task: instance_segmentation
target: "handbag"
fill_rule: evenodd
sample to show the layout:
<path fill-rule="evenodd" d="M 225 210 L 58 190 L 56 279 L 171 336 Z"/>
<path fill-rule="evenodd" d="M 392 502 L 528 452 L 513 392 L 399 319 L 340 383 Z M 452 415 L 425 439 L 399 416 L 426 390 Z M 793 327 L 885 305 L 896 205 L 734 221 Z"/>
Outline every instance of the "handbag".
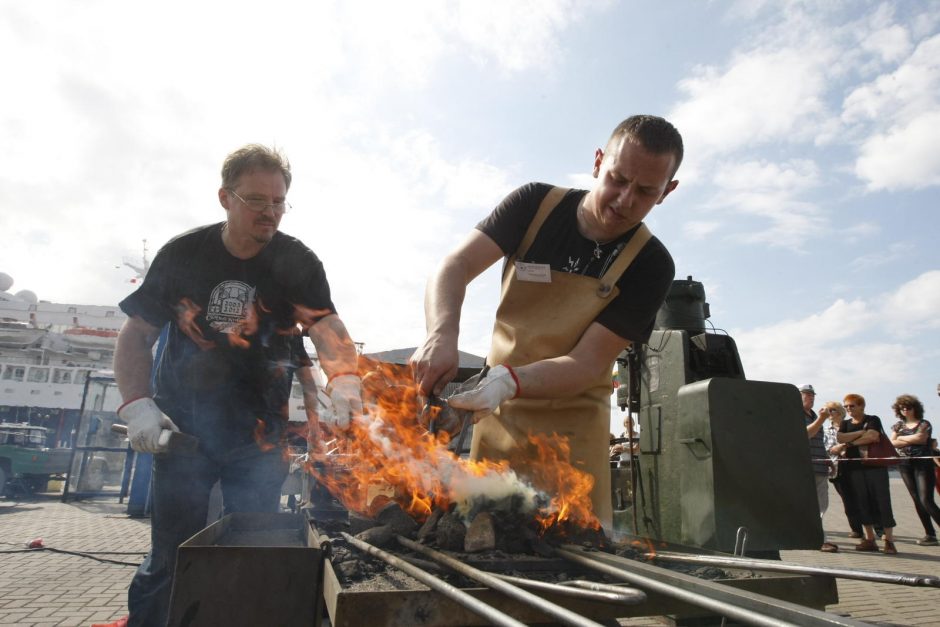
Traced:
<path fill-rule="evenodd" d="M 862 464 L 867 466 L 886 467 L 897 465 L 900 460 L 897 456 L 897 451 L 883 432 L 881 432 L 877 441 L 868 445 L 862 452 Z"/>

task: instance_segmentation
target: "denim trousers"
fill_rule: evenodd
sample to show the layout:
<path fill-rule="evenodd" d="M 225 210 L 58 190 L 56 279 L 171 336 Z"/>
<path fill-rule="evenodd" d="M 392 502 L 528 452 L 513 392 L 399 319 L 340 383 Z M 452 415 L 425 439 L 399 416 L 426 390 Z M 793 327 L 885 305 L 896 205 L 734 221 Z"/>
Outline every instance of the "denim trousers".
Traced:
<path fill-rule="evenodd" d="M 284 447 L 275 447 L 265 452 L 255 444 L 250 444 L 211 458 L 202 452 L 186 454 L 174 452 L 154 455 L 151 491 L 151 550 L 136 572 L 128 592 L 129 626 L 165 626 L 167 621 L 178 546 L 206 526 L 210 491 L 218 480 L 221 485 L 224 513 L 247 512 L 278 512 L 282 485 L 288 473 L 289 463 Z"/>
<path fill-rule="evenodd" d="M 903 460 L 898 467 L 899 473 L 912 498 L 917 515 L 921 522 L 927 536 L 935 536 L 936 532 L 930 518 L 940 526 L 940 510 L 934 499 L 933 494 L 936 483 L 935 468 L 932 459 L 915 459 L 911 460 Z"/>

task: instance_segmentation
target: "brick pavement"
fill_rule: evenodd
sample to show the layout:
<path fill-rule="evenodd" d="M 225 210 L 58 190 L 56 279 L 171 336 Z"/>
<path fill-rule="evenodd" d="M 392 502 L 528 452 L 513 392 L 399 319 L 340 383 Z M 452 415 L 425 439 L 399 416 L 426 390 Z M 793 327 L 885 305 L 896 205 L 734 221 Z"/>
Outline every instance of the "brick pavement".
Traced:
<path fill-rule="evenodd" d="M 104 563 L 78 556 L 42 551 L 18 552 L 28 541 L 41 536 L 46 547 L 81 552 L 104 551 L 131 552 L 126 555 L 96 554 L 103 558 L 138 563 L 149 546 L 149 521 L 128 518 L 116 500 L 61 503 L 56 496 L 40 496 L 20 501 L 0 498 L 0 625 L 84 625 L 115 620 L 126 614 L 126 592 L 134 567 Z M 840 553 L 830 554 L 817 551 L 785 551 L 784 560 L 814 565 L 884 570 L 940 576 L 940 547 L 920 547 L 913 543 L 923 532 L 903 483 L 894 476 L 891 482 L 892 500 L 898 525 L 896 532 L 899 556 L 859 553 L 852 549 L 856 541 L 847 538 L 847 528 L 838 495 L 831 489 L 831 505 L 824 519 L 828 539 L 840 546 Z M 940 626 L 940 589 L 911 587 L 844 580 L 838 580 L 840 602 L 827 610 L 876 624 L 895 625 Z M 653 619 L 636 619 L 622 623 L 633 626 L 658 624 Z"/>

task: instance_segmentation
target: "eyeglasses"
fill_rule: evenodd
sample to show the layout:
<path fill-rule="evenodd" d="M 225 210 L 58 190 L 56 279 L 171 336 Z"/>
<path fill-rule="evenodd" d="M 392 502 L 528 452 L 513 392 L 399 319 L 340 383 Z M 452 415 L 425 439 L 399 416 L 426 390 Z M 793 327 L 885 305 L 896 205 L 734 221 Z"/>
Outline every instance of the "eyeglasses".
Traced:
<path fill-rule="evenodd" d="M 243 198 L 232 189 L 226 189 L 226 191 L 232 194 L 246 206 L 250 210 L 256 213 L 262 213 L 270 207 L 275 214 L 282 214 L 291 209 L 291 204 L 285 201 L 274 203 L 269 203 L 265 200 L 257 199 L 253 199 L 247 200 Z"/>
<path fill-rule="evenodd" d="M 905 411 L 913 409 L 913 406 L 907 405 L 899 405 L 898 408 L 899 410 L 904 411 Z"/>
<path fill-rule="evenodd" d="M 847 409 L 855 408 L 857 406 L 853 404 L 846 404 L 842 406 Z"/>

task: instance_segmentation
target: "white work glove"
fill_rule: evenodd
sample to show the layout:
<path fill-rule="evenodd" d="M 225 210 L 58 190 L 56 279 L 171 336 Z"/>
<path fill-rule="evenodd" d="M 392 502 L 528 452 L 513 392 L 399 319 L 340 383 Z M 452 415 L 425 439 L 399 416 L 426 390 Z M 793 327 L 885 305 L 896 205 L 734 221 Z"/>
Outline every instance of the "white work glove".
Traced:
<path fill-rule="evenodd" d="M 117 412 L 118 416 L 127 423 L 129 441 L 131 446 L 135 451 L 149 453 L 161 453 L 167 451 L 170 431 L 180 431 L 168 416 L 163 414 L 152 398 L 142 397 L 121 406 Z"/>
<path fill-rule="evenodd" d="M 329 382 L 328 393 L 333 406 L 332 411 L 325 421 L 329 425 L 344 430 L 349 428 L 351 418 L 362 415 L 361 378 L 352 374 L 345 374 L 336 377 Z"/>
<path fill-rule="evenodd" d="M 447 399 L 448 405 L 453 408 L 474 411 L 473 419 L 476 423 L 485 416 L 493 413 L 504 401 L 509 400 L 518 396 L 519 388 L 516 377 L 509 366 L 500 365 L 490 369 L 486 376 L 471 390 L 453 395 Z"/>

